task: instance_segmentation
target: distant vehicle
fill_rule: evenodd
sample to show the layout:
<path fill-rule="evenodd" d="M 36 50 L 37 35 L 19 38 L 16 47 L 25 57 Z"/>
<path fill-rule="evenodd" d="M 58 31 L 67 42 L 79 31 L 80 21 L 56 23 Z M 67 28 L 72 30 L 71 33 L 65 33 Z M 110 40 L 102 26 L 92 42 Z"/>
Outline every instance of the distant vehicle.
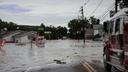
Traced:
<path fill-rule="evenodd" d="M 102 38 L 100 34 L 96 34 L 95 36 L 94 34 L 93 40 L 96 41 L 102 41 Z"/>
<path fill-rule="evenodd" d="M 128 72 L 128 8 L 124 8 L 118 12 L 110 19 L 105 23 L 104 24 L 104 48 L 103 52 L 105 53 L 103 53 L 104 63 L 105 69 L 109 72 L 110 72 L 111 68 L 113 69 L 113 68 L 117 70 L 118 71 L 124 72 Z"/>
<path fill-rule="evenodd" d="M 65 40 L 68 38 L 65 36 L 63 36 L 62 39 Z"/>

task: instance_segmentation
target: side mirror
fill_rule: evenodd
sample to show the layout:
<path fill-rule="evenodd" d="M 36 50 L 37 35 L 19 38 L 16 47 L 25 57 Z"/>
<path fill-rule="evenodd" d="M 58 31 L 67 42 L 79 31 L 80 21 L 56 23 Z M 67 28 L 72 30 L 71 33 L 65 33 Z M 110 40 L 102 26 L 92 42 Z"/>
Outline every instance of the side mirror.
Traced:
<path fill-rule="evenodd" d="M 103 31 L 106 33 L 108 33 L 108 24 L 109 23 L 105 22 L 103 24 Z"/>

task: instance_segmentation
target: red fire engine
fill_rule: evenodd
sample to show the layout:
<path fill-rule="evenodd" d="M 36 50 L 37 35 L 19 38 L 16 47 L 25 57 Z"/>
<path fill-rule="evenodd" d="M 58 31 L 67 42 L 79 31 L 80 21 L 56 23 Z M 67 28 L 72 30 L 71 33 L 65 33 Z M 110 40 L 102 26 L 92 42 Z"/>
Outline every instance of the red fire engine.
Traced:
<path fill-rule="evenodd" d="M 109 72 L 111 72 L 111 71 L 113 68 L 119 71 L 124 72 L 128 72 L 128 8 L 124 8 L 118 12 L 111 18 L 106 22 L 104 22 L 104 36 L 103 34 L 104 38 L 104 51 L 103 49 L 104 53 L 103 56 L 105 69 Z"/>

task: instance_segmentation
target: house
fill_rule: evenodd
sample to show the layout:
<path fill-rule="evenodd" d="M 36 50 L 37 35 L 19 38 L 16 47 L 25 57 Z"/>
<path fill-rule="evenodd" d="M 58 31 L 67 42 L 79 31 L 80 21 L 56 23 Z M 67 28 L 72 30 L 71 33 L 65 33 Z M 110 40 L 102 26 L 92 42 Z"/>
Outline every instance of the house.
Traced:
<path fill-rule="evenodd" d="M 91 39 L 96 35 L 98 34 L 102 36 L 102 30 L 103 26 L 99 24 L 95 25 L 93 25 L 93 28 L 90 28 L 86 29 L 85 34 L 85 38 L 87 39 Z"/>
<path fill-rule="evenodd" d="M 31 42 L 32 37 L 31 39 L 31 37 L 35 35 L 34 34 L 37 32 L 31 31 L 27 32 L 21 32 L 21 33 L 16 35 L 13 37 L 15 42 L 18 43 L 24 43 L 25 44 Z"/>
<path fill-rule="evenodd" d="M 8 42 L 14 42 L 14 40 L 13 36 L 14 36 L 22 32 L 23 31 L 17 30 L 19 31 L 10 31 L 3 34 L 2 35 L 2 39 L 5 39 L 7 43 Z"/>
<path fill-rule="evenodd" d="M 103 28 L 102 30 L 103 26 L 104 25 L 99 24 L 97 25 L 93 25 L 94 33 L 94 35 L 98 35 L 96 34 L 102 35 Z"/>
<path fill-rule="evenodd" d="M 90 28 L 88 29 L 86 29 L 85 34 L 85 39 L 92 39 L 93 35 L 94 37 L 93 33 L 94 35 L 94 30 Z"/>

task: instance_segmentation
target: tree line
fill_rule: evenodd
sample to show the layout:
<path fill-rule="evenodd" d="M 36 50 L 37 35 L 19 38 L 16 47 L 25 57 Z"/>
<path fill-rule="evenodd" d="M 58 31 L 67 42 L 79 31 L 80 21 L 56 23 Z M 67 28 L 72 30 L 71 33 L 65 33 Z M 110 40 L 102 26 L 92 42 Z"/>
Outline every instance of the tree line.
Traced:
<path fill-rule="evenodd" d="M 63 37 L 67 37 L 67 33 L 68 29 L 65 27 L 60 26 L 56 27 L 51 25 L 50 26 L 46 26 L 42 23 L 39 29 L 38 28 L 38 33 L 39 31 L 40 35 L 44 35 L 46 39 L 62 39 Z"/>
<path fill-rule="evenodd" d="M 0 19 L 0 20 L 0 33 L 6 31 L 14 31 L 18 30 L 27 31 L 34 31 L 38 32 L 41 36 L 45 36 L 45 38 L 50 39 L 59 39 L 64 37 L 65 36 L 66 38 L 67 34 L 67 30 L 68 31 L 66 27 L 59 26 L 57 27 L 50 25 L 51 26 L 46 26 L 42 23 L 41 22 L 40 26 L 25 25 L 19 25 L 13 22 L 2 21 L 4 20 Z M 48 32 L 50 33 L 47 33 Z"/>
<path fill-rule="evenodd" d="M 78 19 L 80 18 L 76 19 L 70 20 L 68 24 L 69 30 L 70 34 L 69 32 L 69 37 L 73 39 L 78 39 L 76 38 L 83 39 L 84 37 L 85 29 L 93 29 L 93 25 L 99 25 L 100 24 L 100 20 L 99 19 L 94 17 L 93 15 L 92 18 L 91 16 L 88 20 L 86 17 L 83 19 Z"/>
<path fill-rule="evenodd" d="M 40 26 L 36 26 L 24 25 L 19 25 L 13 22 L 2 21 L 4 20 L 0 19 L 0 20 L 0 32 L 5 31 L 13 31 L 17 30 L 30 31 L 36 31 L 39 27 Z"/>
<path fill-rule="evenodd" d="M 100 24 L 100 20 L 96 18 L 93 16 L 88 19 L 87 18 L 81 19 L 73 19 L 68 22 L 68 25 L 69 29 L 68 29 L 65 27 L 60 26 L 56 27 L 51 25 L 49 26 L 45 26 L 45 24 L 43 23 L 40 24 L 40 26 L 24 25 L 19 25 L 13 22 L 2 21 L 4 20 L 0 19 L 0 32 L 5 31 L 13 31 L 17 30 L 30 31 L 34 31 L 38 32 L 41 36 L 45 36 L 45 38 L 50 39 L 63 39 L 61 38 L 66 37 L 70 38 L 75 39 L 79 37 L 81 39 L 83 39 L 84 33 L 84 29 L 93 28 L 93 24 L 94 25 Z"/>

